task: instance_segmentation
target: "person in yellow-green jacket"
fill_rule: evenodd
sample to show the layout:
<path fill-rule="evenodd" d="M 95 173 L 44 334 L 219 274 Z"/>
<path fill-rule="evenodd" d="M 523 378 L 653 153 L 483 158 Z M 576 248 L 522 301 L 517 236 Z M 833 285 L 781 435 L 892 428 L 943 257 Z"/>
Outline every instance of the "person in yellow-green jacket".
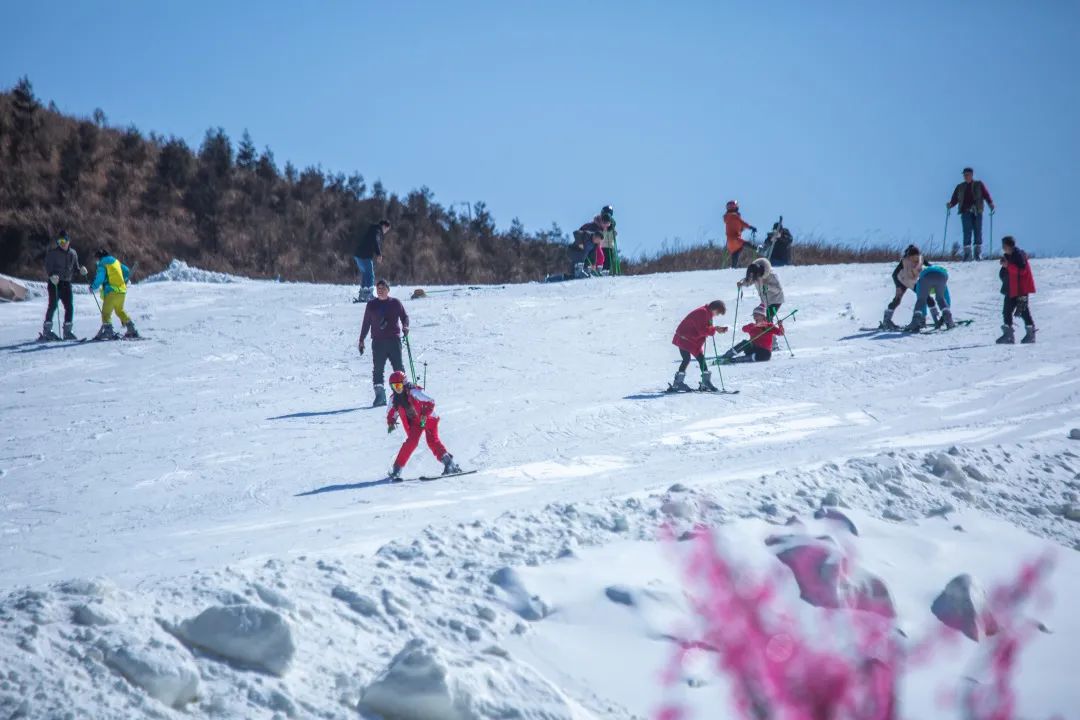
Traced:
<path fill-rule="evenodd" d="M 93 293 L 101 288 L 102 295 L 101 311 L 102 325 L 94 339 L 99 340 L 115 339 L 118 337 L 113 328 L 111 318 L 114 311 L 126 329 L 125 338 L 135 338 L 139 336 L 134 324 L 125 311 L 124 306 L 127 290 L 127 283 L 130 276 L 130 269 L 114 257 L 108 250 L 100 249 L 95 253 L 98 259 L 96 275 L 90 286 Z"/>

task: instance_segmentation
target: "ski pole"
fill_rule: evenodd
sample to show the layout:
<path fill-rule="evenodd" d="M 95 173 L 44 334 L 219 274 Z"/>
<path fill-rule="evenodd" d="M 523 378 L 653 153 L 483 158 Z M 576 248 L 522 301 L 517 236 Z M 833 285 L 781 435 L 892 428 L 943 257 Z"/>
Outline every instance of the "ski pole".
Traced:
<path fill-rule="evenodd" d="M 993 222 L 994 212 L 993 208 L 990 213 L 990 243 L 988 259 L 992 258 L 993 254 L 994 241 L 993 226 Z"/>
<path fill-rule="evenodd" d="M 739 305 L 741 299 L 742 291 L 741 285 L 738 290 L 735 312 L 733 319 L 733 328 L 737 326 L 737 321 Z M 734 348 L 735 341 L 734 332 L 733 330 L 732 335 L 732 343 L 731 347 Z"/>
<path fill-rule="evenodd" d="M 791 348 L 790 343 L 788 339 L 786 331 L 785 331 L 783 335 L 787 348 L 789 351 L 791 357 L 794 357 L 794 354 Z M 793 321 L 794 323 L 794 319 L 793 317 Z"/>
<path fill-rule="evenodd" d="M 713 335 L 712 340 L 714 349 L 715 361 L 714 363 L 717 369 L 717 373 L 721 384 L 721 391 L 726 393 L 726 388 L 723 379 L 722 372 L 720 368 L 720 357 L 718 351 L 715 335 Z"/>
<path fill-rule="evenodd" d="M 422 384 L 425 388 L 427 385 L 426 381 L 427 367 L 428 363 L 425 360 L 423 363 L 423 380 Z"/>
<path fill-rule="evenodd" d="M 942 257 L 945 257 L 946 248 L 947 240 L 947 232 L 949 220 L 950 213 L 950 209 L 948 206 L 946 209 L 945 225 L 943 235 Z"/>
<path fill-rule="evenodd" d="M 417 383 L 417 377 L 413 360 L 413 356 L 411 352 L 411 348 L 407 333 L 403 338 L 403 339 L 407 352 L 410 368 L 413 383 Z"/>
<path fill-rule="evenodd" d="M 613 251 L 612 268 L 613 274 L 617 276 L 621 274 L 621 268 L 617 243 L 617 236 L 613 230 L 612 243 L 612 253 Z"/>

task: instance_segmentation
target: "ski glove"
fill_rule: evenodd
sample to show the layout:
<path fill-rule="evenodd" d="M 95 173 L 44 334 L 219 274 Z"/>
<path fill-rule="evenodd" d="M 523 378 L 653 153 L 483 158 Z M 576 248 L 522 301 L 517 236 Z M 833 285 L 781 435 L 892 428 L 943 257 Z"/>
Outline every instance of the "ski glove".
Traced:
<path fill-rule="evenodd" d="M 50 282 L 54 285 L 58 285 L 59 281 L 59 275 L 50 275 Z"/>
<path fill-rule="evenodd" d="M 363 356 L 365 349 L 365 345 L 362 339 L 358 341 L 358 346 L 359 354 Z"/>
<path fill-rule="evenodd" d="M 79 271 L 82 276 L 86 276 L 88 273 L 87 268 L 84 266 L 79 266 Z"/>
<path fill-rule="evenodd" d="M 425 428 L 426 424 L 427 418 L 426 416 L 421 416 L 420 419 L 420 427 L 421 429 Z"/>
<path fill-rule="evenodd" d="M 389 423 L 388 426 L 388 434 L 389 434 L 393 433 L 397 426 L 396 423 Z"/>

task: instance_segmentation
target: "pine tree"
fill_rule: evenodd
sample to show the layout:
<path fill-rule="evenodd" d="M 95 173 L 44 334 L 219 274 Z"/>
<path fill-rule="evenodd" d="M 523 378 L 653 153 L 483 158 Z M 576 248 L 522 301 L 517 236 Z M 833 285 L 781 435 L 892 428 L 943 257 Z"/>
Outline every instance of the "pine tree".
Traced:
<path fill-rule="evenodd" d="M 14 163 L 22 163 L 29 160 L 27 154 L 38 148 L 39 136 L 41 125 L 41 104 L 34 94 L 32 84 L 27 76 L 22 76 L 12 91 L 12 119 L 11 124 L 12 134 L 9 146 L 9 159 Z"/>
<path fill-rule="evenodd" d="M 236 164 L 239 169 L 246 172 L 254 172 L 258 161 L 258 152 L 247 129 L 245 129 L 236 154 Z"/>

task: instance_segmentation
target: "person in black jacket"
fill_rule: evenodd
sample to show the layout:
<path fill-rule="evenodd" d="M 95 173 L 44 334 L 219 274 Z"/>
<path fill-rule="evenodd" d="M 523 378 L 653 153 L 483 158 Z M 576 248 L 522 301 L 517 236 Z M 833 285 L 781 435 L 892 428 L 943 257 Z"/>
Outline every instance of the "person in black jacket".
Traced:
<path fill-rule="evenodd" d="M 77 253 L 71 246 L 66 232 L 60 232 L 55 244 L 45 254 L 45 270 L 48 281 L 48 305 L 45 319 L 39 340 L 76 339 L 72 331 L 73 313 L 73 302 L 72 283 L 77 273 L 82 276 L 86 276 L 88 272 L 84 266 L 80 265 Z M 53 314 L 57 311 L 58 303 L 62 303 L 64 307 L 64 315 L 62 338 L 53 332 Z"/>
<path fill-rule="evenodd" d="M 374 298 L 373 290 L 375 283 L 375 259 L 381 257 L 381 246 L 386 233 L 390 231 L 391 225 L 388 220 L 384 219 L 377 223 L 371 224 L 363 235 L 357 241 L 354 252 L 354 259 L 360 272 L 361 286 L 357 302 L 367 302 Z"/>

